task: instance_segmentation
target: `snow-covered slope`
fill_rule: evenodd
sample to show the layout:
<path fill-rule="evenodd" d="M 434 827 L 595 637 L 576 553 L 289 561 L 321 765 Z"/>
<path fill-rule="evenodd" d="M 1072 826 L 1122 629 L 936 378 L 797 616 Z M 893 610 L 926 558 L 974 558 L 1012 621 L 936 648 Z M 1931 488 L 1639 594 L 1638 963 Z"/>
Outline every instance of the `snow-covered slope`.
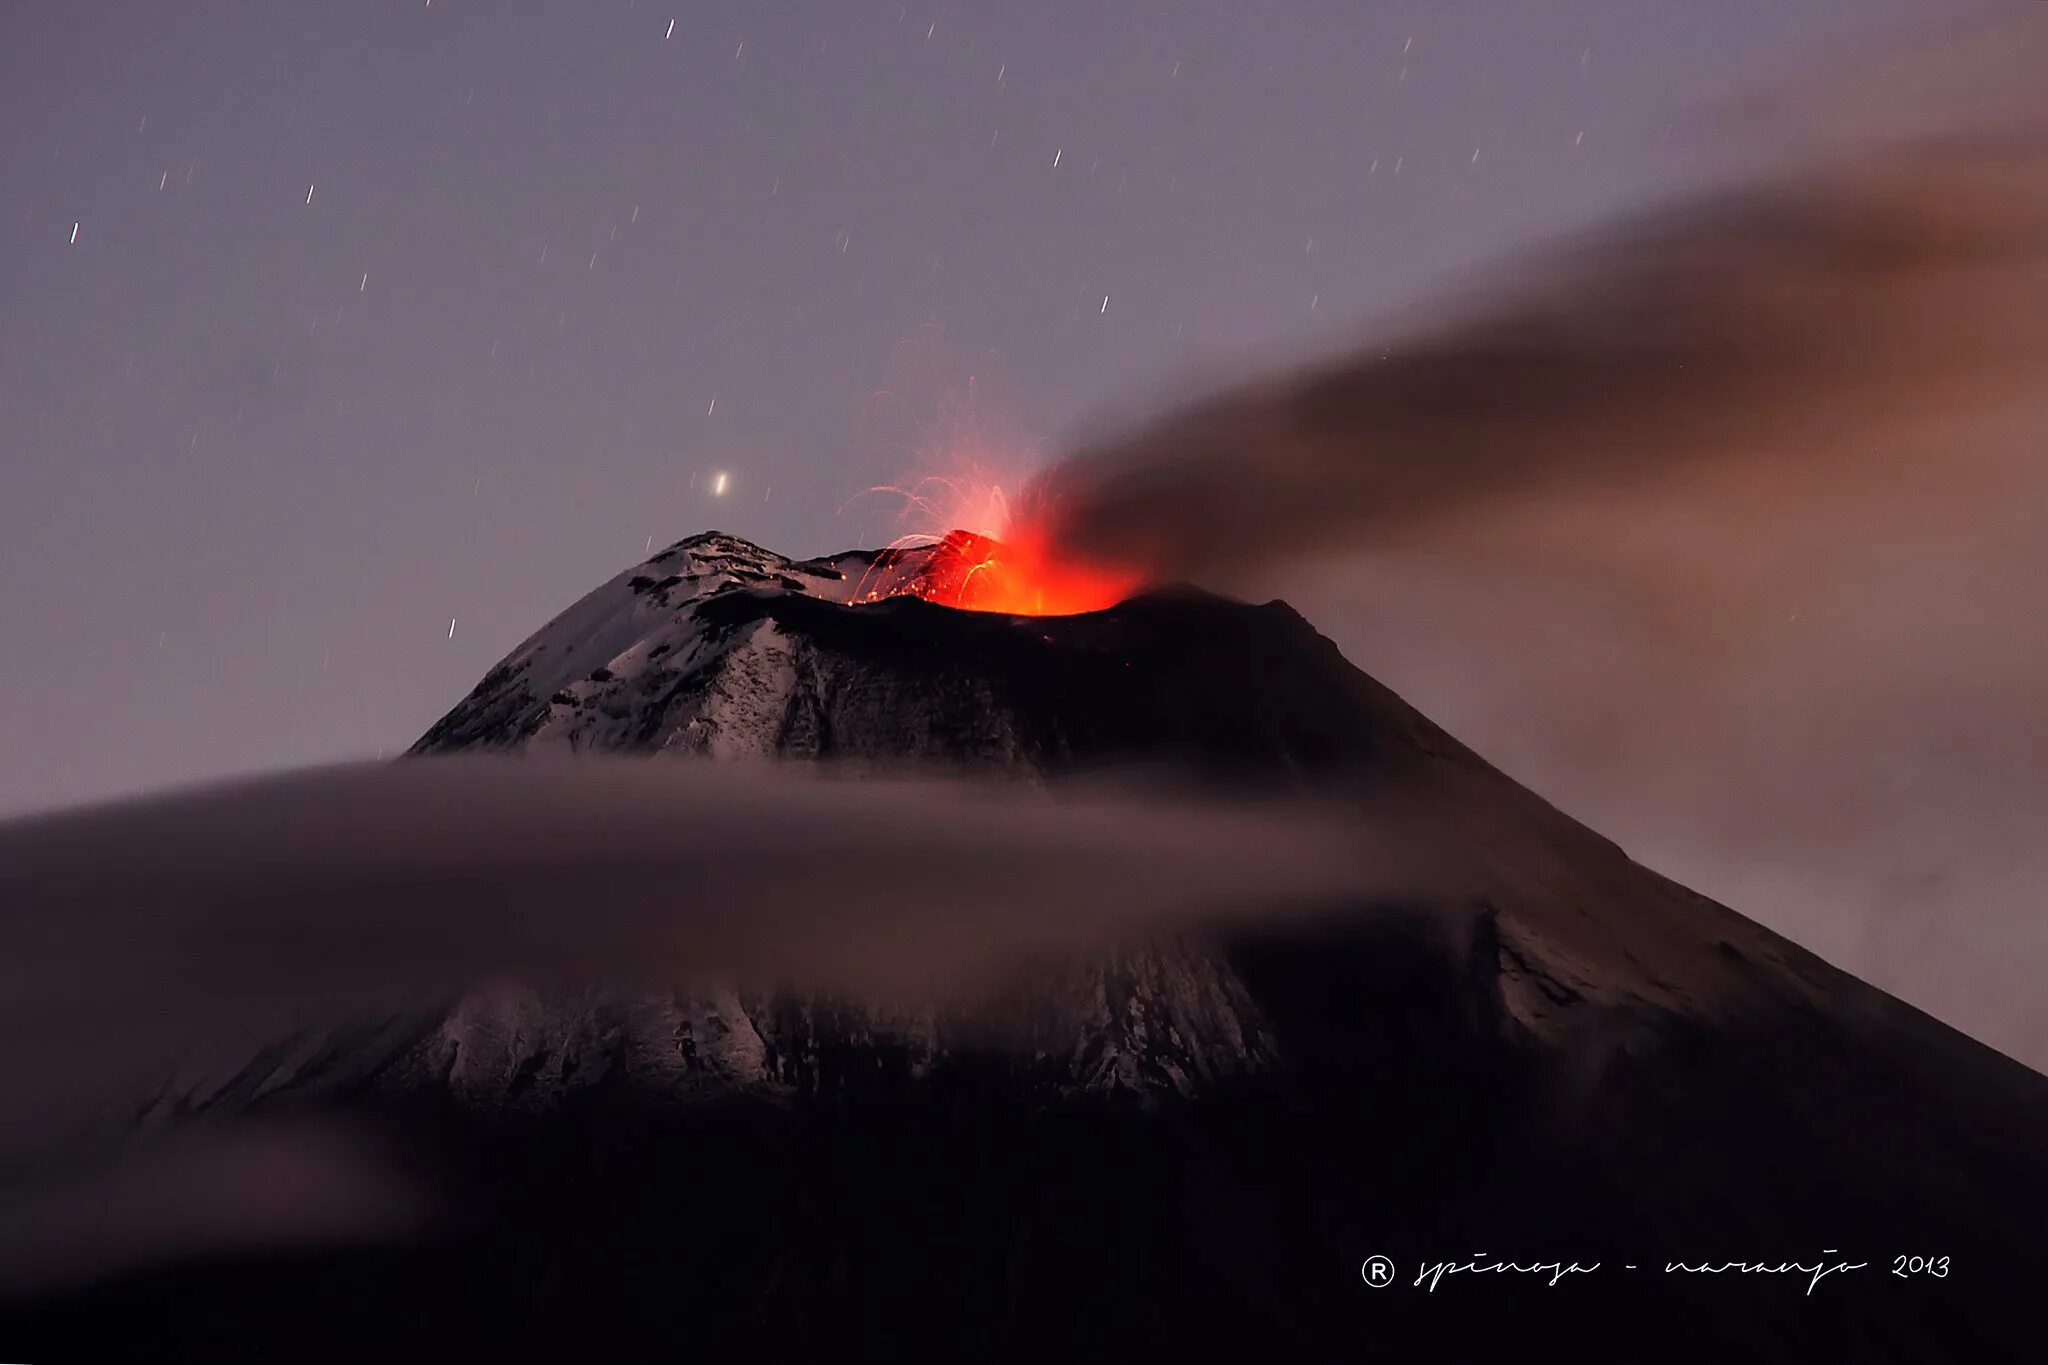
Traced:
<path fill-rule="evenodd" d="M 913 578 L 930 552 L 854 552 L 817 560 L 793 561 L 730 535 L 712 531 L 682 540 L 599 586 L 524 642 L 488 673 L 473 693 L 415 746 L 419 752 L 561 744 L 582 748 L 647 748 L 647 727 L 660 719 L 693 678 L 733 669 L 733 685 L 699 697 L 683 718 L 701 753 L 759 749 L 761 716 L 781 692 L 788 646 L 766 625 L 735 632 L 712 629 L 696 611 L 701 604 L 727 593 L 797 593 L 841 603 L 860 593 L 887 594 Z"/>
<path fill-rule="evenodd" d="M 1830 1008 L 1864 988 L 1757 925 L 1650 872 L 1503 776 L 1364 674 L 1283 604 L 1253 607 L 1186 590 L 1140 597 L 1108 611 L 1073 617 L 1013 617 L 945 610 L 920 594 L 945 545 L 794 561 L 727 534 L 706 533 L 679 542 L 593 591 L 516 648 L 414 746 L 417 753 L 561 747 L 710 759 L 942 764 L 1010 780 L 1040 781 L 1122 760 L 1169 764 L 1206 779 L 1306 786 L 1415 817 L 1464 869 L 1468 895 L 1427 915 L 1427 935 L 1461 960 L 1465 992 L 1517 1032 L 1563 1046 L 1621 1048 L 1665 1018 L 1697 1021 Z M 809 1004 L 727 990 L 694 993 L 658 1000 L 542 1001 L 514 990 L 462 1003 L 423 1041 L 389 1062 L 382 1075 L 399 1085 L 440 1084 L 483 1103 L 553 1104 L 564 1090 L 624 1077 L 678 1092 L 730 1086 L 778 1089 L 805 1075 L 820 1047 Z M 1042 982 L 1031 1027 L 994 1032 L 1064 1086 L 1183 1094 L 1274 1061 L 1266 1014 L 1215 944 L 1071 965 L 1068 978 Z M 886 1018 L 847 1005 L 824 1027 L 903 1051 L 913 1072 L 946 1062 L 958 1034 L 990 1037 L 983 1024 L 909 1006 Z"/>

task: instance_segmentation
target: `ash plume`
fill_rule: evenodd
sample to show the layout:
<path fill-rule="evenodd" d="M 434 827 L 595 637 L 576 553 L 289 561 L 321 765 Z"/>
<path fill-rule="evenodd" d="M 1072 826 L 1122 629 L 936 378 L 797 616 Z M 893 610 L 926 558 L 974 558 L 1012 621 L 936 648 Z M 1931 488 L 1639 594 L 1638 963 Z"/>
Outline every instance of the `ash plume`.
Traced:
<path fill-rule="evenodd" d="M 1195 402 L 1134 433 L 1088 445 L 1047 472 L 1032 491 L 1059 545 L 1077 558 L 1139 565 L 1162 577 L 1202 577 L 1428 536 L 1444 524 L 1529 500 L 1655 490 L 1702 464 L 1809 499 L 1895 484 L 1901 476 L 1885 438 L 1900 430 L 1978 416 L 2041 391 L 2048 376 L 2048 93 L 2048 22 L 2036 17 L 2001 30 L 1996 45 L 1975 34 L 1819 87 L 1842 115 L 1882 87 L 1887 118 L 1848 138 L 1813 105 L 1824 95 L 1760 102 L 1747 117 L 1774 117 L 1802 152 L 1748 168 L 1714 189 L 1503 262 L 1488 281 L 1450 294 L 1346 354 Z"/>
<path fill-rule="evenodd" d="M 2030 832 L 2048 817 L 2047 634 L 2037 605 L 2048 578 L 2048 403 L 2048 15 L 2038 5 L 1998 23 L 1932 35 L 1729 105 L 1712 182 L 1651 211 L 1518 255 L 1332 359 L 1270 374 L 1080 447 L 1033 489 L 1053 541 L 1067 553 L 1250 594 L 1286 594 L 1379 676 L 1430 705 L 1460 736 L 1651 861 L 2037 1066 L 2048 1064 L 2048 1018 L 2031 983 L 2048 962 L 2034 904 L 2048 865 Z"/>

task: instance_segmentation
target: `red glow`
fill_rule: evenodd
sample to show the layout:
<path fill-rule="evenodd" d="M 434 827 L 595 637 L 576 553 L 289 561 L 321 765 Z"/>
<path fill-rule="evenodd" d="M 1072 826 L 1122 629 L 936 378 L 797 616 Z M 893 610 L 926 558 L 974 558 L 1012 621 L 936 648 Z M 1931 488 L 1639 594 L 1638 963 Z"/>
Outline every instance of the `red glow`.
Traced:
<path fill-rule="evenodd" d="M 907 594 L 959 609 L 1016 615 L 1068 615 L 1104 609 L 1123 600 L 1144 583 L 1142 574 L 1123 568 L 1083 562 L 1057 554 L 1045 527 L 1037 518 L 1012 511 L 999 484 L 971 476 L 929 476 L 909 488 L 869 489 L 902 498 L 905 516 L 945 529 L 943 534 L 915 533 L 899 536 L 878 556 L 849 599 L 862 603 Z"/>
<path fill-rule="evenodd" d="M 903 591 L 961 609 L 1017 615 L 1067 615 L 1104 609 L 1121 601 L 1142 584 L 1139 576 L 1126 571 L 1060 559 L 1047 552 L 1045 538 L 1027 525 L 1014 527 L 1003 541 L 965 531 L 952 531 L 932 547 L 930 562 Z"/>
<path fill-rule="evenodd" d="M 847 600 L 858 604 L 906 594 L 960 609 L 1014 615 L 1068 615 L 1104 609 L 1120 602 L 1145 583 L 1143 574 L 1119 567 L 1078 561 L 1057 550 L 1045 508 L 1032 501 L 1013 507 L 1004 486 L 1017 487 L 1015 464 L 998 452 L 1004 443 L 986 438 L 979 416 L 980 398 L 971 375 L 963 399 L 944 405 L 924 436 L 907 447 L 922 475 L 899 486 L 870 487 L 846 505 L 879 495 L 897 502 L 898 534 L 866 571 Z"/>

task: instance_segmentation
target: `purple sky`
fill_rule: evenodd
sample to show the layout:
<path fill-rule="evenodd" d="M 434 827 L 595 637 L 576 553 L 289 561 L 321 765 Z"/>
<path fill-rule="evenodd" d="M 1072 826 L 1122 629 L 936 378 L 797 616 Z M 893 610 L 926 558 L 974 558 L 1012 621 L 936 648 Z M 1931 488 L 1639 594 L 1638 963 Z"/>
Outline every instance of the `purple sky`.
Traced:
<path fill-rule="evenodd" d="M 1335 345 L 1390 308 L 1517 244 L 1685 183 L 1706 105 L 1936 9 L 1926 0 L 1448 0 L 805 2 L 293 0 L 8 0 L 0 30 L 0 815 L 246 770 L 402 749 L 551 614 L 655 545 L 715 526 L 803 555 L 887 538 L 889 503 L 853 495 L 910 474 L 975 375 L 975 415 L 1013 475 L 1084 432 L 1200 381 Z M 1574 765 L 1572 745 L 1531 740 L 1511 649 L 1470 668 L 1471 643 L 1436 651 L 1423 621 L 1395 639 L 1325 603 L 1317 618 L 1358 662 L 1530 783 L 1672 872 L 1908 993 L 1924 950 L 1801 916 L 1848 884 L 1795 858 L 1750 900 L 1714 843 L 1692 839 L 1681 795 L 1648 807 L 1626 761 Z M 1973 1021 L 2008 1048 L 2044 1035 L 2039 1009 Z M 2048 962 L 2019 952 L 1983 938 L 1984 961 Z"/>
<path fill-rule="evenodd" d="M 589 3 L 14 3 L 0 18 L 0 412 L 8 480 L 0 508 L 0 812 L 68 802 L 218 773 L 403 747 L 524 634 L 643 550 L 713 524 L 806 555 L 887 531 L 887 501 L 845 502 L 908 471 L 898 443 L 975 373 L 978 408 L 1020 466 L 1111 404 L 1120 412 L 1208 356 L 1270 357 L 1328 341 L 1468 261 L 1649 190 L 1680 163 L 1688 110 L 1886 8 L 1858 3 L 1246 4 Z M 724 500 L 692 478 L 730 469 Z M 877 412 L 876 389 L 903 393 L 902 410 Z"/>

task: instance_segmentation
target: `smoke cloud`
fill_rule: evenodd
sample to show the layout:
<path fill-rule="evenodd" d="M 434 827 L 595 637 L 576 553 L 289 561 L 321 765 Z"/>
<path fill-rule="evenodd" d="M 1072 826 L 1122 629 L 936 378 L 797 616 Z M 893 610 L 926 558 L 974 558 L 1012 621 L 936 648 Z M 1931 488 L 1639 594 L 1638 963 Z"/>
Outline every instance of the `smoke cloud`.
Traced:
<path fill-rule="evenodd" d="M 2048 109 L 2038 74 L 2048 60 L 2048 23 L 2021 30 L 2037 60 L 2030 72 L 2035 102 L 1996 128 L 1935 124 L 1881 145 L 1838 149 L 1827 159 L 1751 170 L 1749 178 L 1505 264 L 1491 281 L 1440 301 L 1424 321 L 1370 340 L 1347 356 L 1197 402 L 1134 434 L 1086 448 L 1047 472 L 1034 491 L 1061 546 L 1076 557 L 1138 564 L 1165 576 L 1197 576 L 1439 534 L 1441 525 L 1534 499 L 1659 492 L 1708 463 L 1723 481 L 1761 481 L 1788 499 L 1900 493 L 1914 470 L 1888 436 L 1971 418 L 2040 392 L 2048 361 Z M 1989 491 L 1999 474 L 1962 464 L 1975 494 Z"/>
<path fill-rule="evenodd" d="M 2048 634 L 2039 607 L 2048 565 L 2048 111 L 2048 16 L 2037 6 L 2015 20 L 1919 42 L 1733 105 L 1714 183 L 1636 218 L 1528 252 L 1425 306 L 1339 358 L 1244 384 L 1080 448 L 1032 491 L 1066 553 L 1248 593 L 1283 593 L 1336 636 L 1349 655 L 1511 771 L 1653 863 L 2036 1065 L 2048 1064 L 2048 1017 L 2031 985 L 2048 966 L 2036 906 L 2048 868 L 2029 833 L 2048 821 Z"/>

